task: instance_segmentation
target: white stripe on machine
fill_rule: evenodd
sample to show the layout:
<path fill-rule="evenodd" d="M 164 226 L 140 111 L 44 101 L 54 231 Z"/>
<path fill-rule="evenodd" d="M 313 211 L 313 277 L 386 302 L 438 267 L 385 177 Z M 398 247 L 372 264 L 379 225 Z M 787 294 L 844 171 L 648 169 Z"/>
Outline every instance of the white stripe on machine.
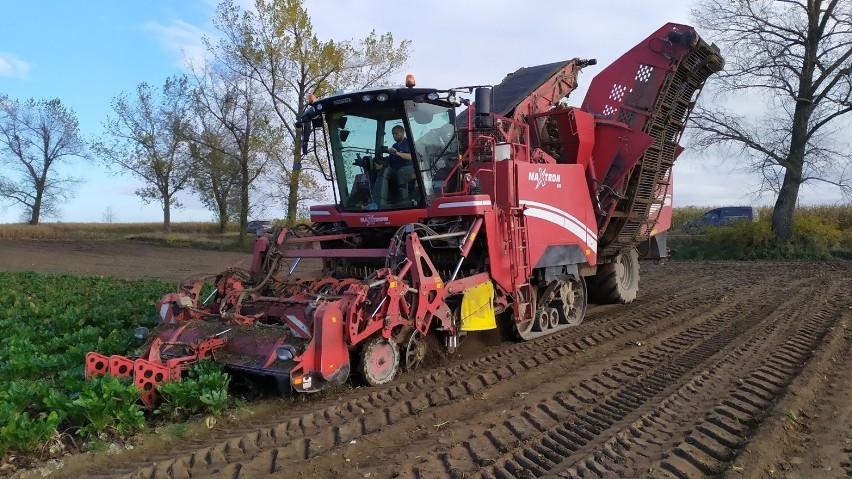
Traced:
<path fill-rule="evenodd" d="M 587 234 L 588 229 L 579 227 L 575 222 L 567 218 L 553 212 L 538 208 L 527 208 L 523 211 L 526 216 L 538 218 L 556 225 L 570 232 L 585 242 L 586 246 L 594 251 L 597 251 L 597 242 L 595 238 Z"/>
<path fill-rule="evenodd" d="M 453 208 L 467 207 L 484 206 L 489 206 L 491 205 L 490 201 L 486 200 L 476 200 L 474 201 L 455 202 L 449 203 L 441 203 L 438 207 L 438 209 Z"/>
<path fill-rule="evenodd" d="M 596 243 L 597 237 L 596 232 L 590 229 L 581 221 L 567 212 L 553 206 L 535 201 L 529 200 L 519 200 L 520 204 L 523 206 L 533 207 L 554 213 L 559 216 L 573 223 L 575 227 L 580 228 L 584 231 L 584 235 L 586 235 Z M 578 234 L 578 236 L 584 236 L 579 234 Z"/>

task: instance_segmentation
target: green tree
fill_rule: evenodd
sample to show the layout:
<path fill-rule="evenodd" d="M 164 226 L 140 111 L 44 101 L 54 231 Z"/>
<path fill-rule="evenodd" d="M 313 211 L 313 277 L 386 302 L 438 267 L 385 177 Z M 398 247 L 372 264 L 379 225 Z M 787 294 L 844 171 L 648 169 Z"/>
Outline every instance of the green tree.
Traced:
<path fill-rule="evenodd" d="M 78 120 L 73 110 L 63 105 L 59 99 L 41 100 L 30 99 L 25 102 L 13 100 L 4 95 L 0 95 L 0 163 L 3 167 L 3 173 L 0 177 L 0 198 L 22 207 L 29 224 L 38 224 L 43 216 L 59 216 L 59 204 L 73 196 L 75 187 L 80 181 L 69 175 L 62 174 L 56 167 L 70 162 L 72 158 L 85 159 L 87 154 L 85 143 L 81 136 Z"/>
<path fill-rule="evenodd" d="M 190 145 L 190 149 L 194 162 L 194 179 L 193 188 L 199 195 L 205 206 L 216 214 L 218 220 L 220 232 L 224 234 L 230 221 L 234 219 L 239 220 L 239 203 L 235 194 L 239 191 L 240 168 L 239 155 L 237 151 L 228 151 L 224 134 L 205 127 L 199 135 L 199 141 L 193 141 Z"/>
<path fill-rule="evenodd" d="M 297 218 L 299 200 L 317 195 L 318 183 L 302 174 L 305 169 L 323 170 L 316 158 L 303 161 L 301 154 L 301 140 L 295 120 L 305 108 L 309 94 L 325 95 L 342 88 L 362 88 L 381 84 L 404 65 L 409 53 L 410 41 L 395 42 L 391 33 L 379 35 L 373 30 L 365 39 L 339 42 L 319 39 L 313 31 L 311 20 L 301 0 L 255 0 L 254 11 L 243 11 L 233 0 L 226 0 L 218 6 L 215 25 L 222 34 L 221 40 L 212 49 L 221 61 L 232 66 L 233 71 L 244 72 L 261 85 L 268 97 L 277 122 L 269 124 L 282 130 L 280 149 L 281 153 L 275 156 L 285 179 L 282 184 L 287 187 L 287 223 L 292 224 Z"/>
<path fill-rule="evenodd" d="M 719 45 L 726 60 L 726 70 L 712 82 L 718 101 L 711 106 L 698 107 L 691 118 L 698 131 L 693 142 L 699 147 L 721 147 L 734 155 L 762 178 L 761 192 L 772 191 L 777 195 L 772 217 L 772 228 L 778 240 L 787 242 L 792 236 L 793 214 L 802 184 L 818 182 L 834 185 L 845 195 L 852 193 L 852 153 L 840 145 L 840 134 L 848 124 L 848 114 L 852 108 L 852 2 L 845 0 L 700 0 L 693 13 L 701 30 Z M 760 109 L 757 99 L 764 100 L 764 108 Z M 725 99 L 731 107 L 722 106 Z"/>
<path fill-rule="evenodd" d="M 192 172 L 191 157 L 187 142 L 191 103 L 191 91 L 187 77 L 171 77 L 165 81 L 162 88 L 158 89 L 144 82 L 138 85 L 134 97 L 124 93 L 112 100 L 113 115 L 104 122 L 104 132 L 100 139 L 92 144 L 92 149 L 109 167 L 118 169 L 119 173 L 129 173 L 145 183 L 134 193 L 147 203 L 153 201 L 159 202 L 163 211 L 163 228 L 165 233 L 171 232 L 171 209 L 182 207 L 174 195 L 190 186 Z"/>
<path fill-rule="evenodd" d="M 209 63 L 199 67 L 192 67 L 197 86 L 195 92 L 196 109 L 201 117 L 205 128 L 202 135 L 194 137 L 194 141 L 215 156 L 208 156 L 208 161 L 200 165 L 208 171 L 202 172 L 209 178 L 215 177 L 222 178 L 231 173 L 236 192 L 240 230 L 240 242 L 244 241 L 251 203 L 250 192 L 255 182 L 262 174 L 269 160 L 261 146 L 267 133 L 266 106 L 258 92 L 259 86 L 246 75 L 232 71 L 222 64 Z M 220 198 L 217 208 L 234 204 L 230 186 L 227 196 L 224 189 L 229 183 L 221 183 L 217 187 Z"/>

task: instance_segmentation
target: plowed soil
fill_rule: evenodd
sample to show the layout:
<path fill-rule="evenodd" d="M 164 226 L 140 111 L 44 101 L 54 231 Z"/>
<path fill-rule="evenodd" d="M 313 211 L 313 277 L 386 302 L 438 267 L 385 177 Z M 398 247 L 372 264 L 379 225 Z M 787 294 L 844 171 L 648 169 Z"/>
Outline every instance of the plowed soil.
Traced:
<path fill-rule="evenodd" d="M 316 396 L 259 401 L 210 427 L 192 427 L 184 434 L 170 433 L 168 428 L 143 438 L 132 451 L 71 457 L 53 477 L 195 478 L 200 477 L 245 478 L 272 477 L 388 478 L 669 477 L 677 478 L 724 477 L 851 478 L 852 466 L 852 266 L 848 263 L 748 262 L 669 262 L 664 264 L 642 263 L 639 298 L 629 305 L 591 306 L 583 324 L 527 343 L 500 342 L 487 333 L 465 339 L 461 352 L 425 370 L 405 374 L 383 388 L 346 388 Z M 0 241 L 0 268 L 175 279 L 193 272 L 214 270 L 248 258 L 217 253 L 122 243 L 108 247 L 89 243 L 69 243 L 60 248 L 24 243 L 19 251 Z"/>

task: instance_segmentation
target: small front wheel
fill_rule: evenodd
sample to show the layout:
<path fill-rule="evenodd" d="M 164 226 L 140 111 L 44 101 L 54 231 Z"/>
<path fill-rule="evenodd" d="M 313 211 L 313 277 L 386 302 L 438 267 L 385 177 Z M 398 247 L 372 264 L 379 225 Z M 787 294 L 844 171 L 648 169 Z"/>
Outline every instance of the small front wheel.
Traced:
<path fill-rule="evenodd" d="M 376 336 L 367 340 L 361 349 L 359 371 L 361 376 L 366 383 L 371 386 L 376 386 L 385 384 L 393 380 L 396 376 L 399 370 L 400 362 L 400 355 L 397 343 L 387 340 L 380 336 Z"/>

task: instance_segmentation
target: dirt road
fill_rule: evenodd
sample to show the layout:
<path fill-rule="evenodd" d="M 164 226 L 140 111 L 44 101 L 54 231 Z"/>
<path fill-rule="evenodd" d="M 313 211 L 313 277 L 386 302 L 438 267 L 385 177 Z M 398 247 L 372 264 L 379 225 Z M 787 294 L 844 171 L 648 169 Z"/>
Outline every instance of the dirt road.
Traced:
<path fill-rule="evenodd" d="M 852 273 L 849 263 L 718 262 L 671 262 L 661 265 L 642 263 L 640 299 L 629 305 L 591 307 L 583 325 L 526 343 L 493 342 L 491 337 L 469 337 L 461 345 L 466 352 L 428 370 L 405 375 L 386 387 L 345 389 L 332 394 L 256 404 L 208 430 L 200 426 L 185 435 L 151 435 L 129 452 L 72 457 L 54 477 L 221 478 L 288 477 L 378 478 L 681 477 L 852 478 Z M 186 265 L 211 260 L 217 253 L 178 250 Z M 96 271 L 102 263 L 95 255 L 87 271 Z M 170 256 L 157 253 L 145 262 L 152 269 L 154 259 Z M 40 259 L 50 262 L 42 249 Z"/>
<path fill-rule="evenodd" d="M 120 241 L 72 241 L 60 240 L 50 241 L 0 240 L 0 271 L 30 271 L 119 277 L 124 278 L 155 278 L 178 281 L 196 273 L 215 273 L 231 266 L 250 267 L 251 254 L 242 253 L 207 251 L 184 248 L 171 248 L 138 242 Z"/>

